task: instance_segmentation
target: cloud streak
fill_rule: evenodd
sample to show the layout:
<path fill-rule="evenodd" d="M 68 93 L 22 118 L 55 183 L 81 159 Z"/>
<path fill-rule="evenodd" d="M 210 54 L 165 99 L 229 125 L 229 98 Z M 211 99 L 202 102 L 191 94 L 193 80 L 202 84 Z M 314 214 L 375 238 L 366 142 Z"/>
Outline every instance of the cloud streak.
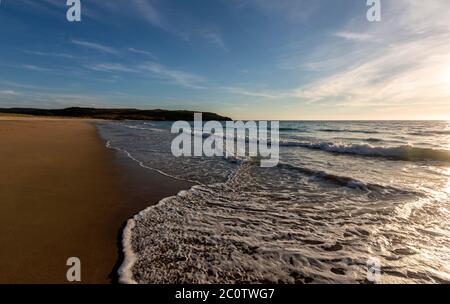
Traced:
<path fill-rule="evenodd" d="M 373 36 L 367 33 L 362 33 L 346 31 L 341 31 L 343 32 L 338 32 L 334 34 L 337 37 L 343 38 L 349 40 L 359 41 L 363 41 L 364 42 L 373 40 L 374 38 Z"/>
<path fill-rule="evenodd" d="M 108 72 L 117 72 L 134 73 L 138 72 L 136 69 L 130 68 L 122 64 L 118 63 L 98 63 L 100 64 L 88 65 L 84 66 L 89 69 L 91 69 L 95 71 Z"/>
<path fill-rule="evenodd" d="M 160 28 L 164 30 L 168 30 L 168 29 L 161 15 L 152 2 L 154 1 L 138 0 L 131 0 L 130 3 L 134 8 L 144 19 L 154 26 Z"/>
<path fill-rule="evenodd" d="M 166 81 L 173 84 L 192 89 L 205 89 L 204 85 L 207 81 L 204 77 L 187 72 L 168 67 L 156 62 L 145 62 L 133 65 L 127 65 L 120 63 L 100 63 L 85 65 L 85 68 L 96 72 L 115 73 L 137 73 L 144 77 L 149 74 L 154 78 Z"/>
<path fill-rule="evenodd" d="M 39 56 L 54 57 L 64 58 L 68 59 L 72 59 L 79 58 L 75 56 L 70 54 L 64 53 L 44 52 L 27 50 L 22 51 L 24 52 L 33 55 Z"/>
<path fill-rule="evenodd" d="M 75 40 L 71 40 L 71 43 L 82 47 L 98 51 L 104 53 L 106 53 L 116 55 L 119 53 L 117 50 L 111 47 L 107 46 L 97 43 L 87 41 L 79 40 L 73 39 Z"/>
<path fill-rule="evenodd" d="M 154 60 L 157 60 L 157 57 L 152 53 L 148 51 L 134 48 L 128 48 L 128 51 L 137 54 L 144 55 Z"/>
<path fill-rule="evenodd" d="M 204 84 L 205 80 L 203 77 L 193 74 L 178 70 L 172 69 L 155 62 L 146 63 L 141 65 L 140 68 L 141 70 L 150 72 L 154 76 L 160 79 L 165 80 L 183 86 L 187 88 L 199 89 L 203 89 L 205 87 L 201 84 Z"/>
<path fill-rule="evenodd" d="M 4 96 L 2 97 L 8 96 L 6 97 L 15 96 L 19 96 L 23 95 L 19 92 L 12 90 L 0 90 L 0 96 Z"/>
<path fill-rule="evenodd" d="M 229 52 L 229 50 L 226 46 L 224 41 L 222 37 L 217 31 L 213 30 L 204 30 L 203 33 L 204 38 L 210 42 L 211 43 L 217 46 L 223 50 L 227 52 Z"/>
<path fill-rule="evenodd" d="M 52 69 L 35 65 L 29 64 L 23 64 L 20 66 L 24 69 L 25 69 L 38 72 L 46 72 L 53 71 Z"/>

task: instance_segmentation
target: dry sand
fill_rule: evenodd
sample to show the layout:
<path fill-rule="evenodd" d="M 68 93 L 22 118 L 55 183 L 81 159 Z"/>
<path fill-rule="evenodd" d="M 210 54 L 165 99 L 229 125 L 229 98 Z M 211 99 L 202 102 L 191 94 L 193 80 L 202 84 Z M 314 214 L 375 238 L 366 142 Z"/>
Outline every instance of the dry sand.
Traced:
<path fill-rule="evenodd" d="M 98 137 L 94 123 L 87 120 L 66 119 L 0 118 L 0 283 L 66 283 L 66 262 L 69 257 L 79 257 L 82 264 L 82 283 L 108 283 L 114 281 L 117 267 L 120 263 L 120 242 L 121 230 L 127 219 L 146 207 L 191 186 L 189 183 L 180 182 L 139 167 L 135 163 L 116 153 L 107 149 Z"/>

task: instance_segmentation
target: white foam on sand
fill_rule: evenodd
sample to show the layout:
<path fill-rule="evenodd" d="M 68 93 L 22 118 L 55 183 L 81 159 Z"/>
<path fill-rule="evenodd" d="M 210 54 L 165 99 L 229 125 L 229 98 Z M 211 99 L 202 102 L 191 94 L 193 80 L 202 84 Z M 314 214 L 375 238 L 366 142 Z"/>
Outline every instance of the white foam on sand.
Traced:
<path fill-rule="evenodd" d="M 133 273 L 132 269 L 137 259 L 136 253 L 133 251 L 132 240 L 133 230 L 136 226 L 136 222 L 135 219 L 139 217 L 144 217 L 149 211 L 157 206 L 161 205 L 170 200 L 178 196 L 183 196 L 186 190 L 181 191 L 175 196 L 168 197 L 160 201 L 156 204 L 148 207 L 140 212 L 132 218 L 128 220 L 127 224 L 123 230 L 122 239 L 122 245 L 123 249 L 124 259 L 118 271 L 119 279 L 119 283 L 124 284 L 138 284 L 133 277 Z"/>
<path fill-rule="evenodd" d="M 137 284 L 133 277 L 132 269 L 137 259 L 135 252 L 133 251 L 132 242 L 133 229 L 135 228 L 136 224 L 135 218 L 139 217 L 143 217 L 150 210 L 156 206 L 162 204 L 167 201 L 179 195 L 182 196 L 185 191 L 181 191 L 175 196 L 168 197 L 162 200 L 156 204 L 145 209 L 140 212 L 132 218 L 127 221 L 127 224 L 123 230 L 122 237 L 122 244 L 124 259 L 118 271 L 119 279 L 119 283 L 124 284 Z M 109 149 L 114 149 L 125 154 L 127 157 L 136 162 L 143 168 L 153 170 L 165 176 L 173 178 L 179 180 L 187 181 L 198 184 L 198 182 L 185 179 L 181 179 L 174 176 L 172 176 L 154 168 L 149 167 L 134 157 L 126 150 L 112 146 L 111 141 L 106 141 L 105 147 Z"/>
<path fill-rule="evenodd" d="M 134 219 L 129 219 L 126 226 L 123 231 L 123 236 L 122 243 L 124 256 L 124 260 L 118 271 L 119 279 L 119 283 L 126 284 L 138 284 L 133 278 L 132 268 L 136 260 L 135 252 L 132 249 L 131 238 L 132 240 L 132 230 L 135 226 L 135 222 Z"/>

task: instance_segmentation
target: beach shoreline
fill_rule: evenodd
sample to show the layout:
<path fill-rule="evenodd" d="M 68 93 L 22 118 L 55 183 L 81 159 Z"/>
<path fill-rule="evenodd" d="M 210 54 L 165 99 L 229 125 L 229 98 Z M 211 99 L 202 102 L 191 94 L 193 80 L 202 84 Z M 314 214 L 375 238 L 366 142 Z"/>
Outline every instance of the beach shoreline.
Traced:
<path fill-rule="evenodd" d="M 67 283 L 66 273 L 69 268 L 66 264 L 68 257 L 78 257 L 81 261 L 81 283 L 109 283 L 118 281 L 117 271 L 122 262 L 122 230 L 128 220 L 141 211 L 167 197 L 189 188 L 191 184 L 171 179 L 156 172 L 143 168 L 119 152 L 107 148 L 99 136 L 95 124 L 100 121 L 89 119 L 44 118 L 0 116 L 0 163 L 3 173 L 0 179 L 0 243 L 0 283 Z"/>

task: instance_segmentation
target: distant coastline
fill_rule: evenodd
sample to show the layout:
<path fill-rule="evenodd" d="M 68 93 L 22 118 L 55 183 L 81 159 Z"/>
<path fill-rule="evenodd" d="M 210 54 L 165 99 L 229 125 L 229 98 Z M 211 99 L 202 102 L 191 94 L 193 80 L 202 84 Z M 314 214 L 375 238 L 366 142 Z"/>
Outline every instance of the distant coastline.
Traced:
<path fill-rule="evenodd" d="M 194 117 L 194 111 L 178 110 L 164 110 L 160 109 L 148 110 L 117 108 L 104 109 L 100 108 L 92 108 L 70 107 L 71 108 L 57 109 L 20 108 L 0 108 L 0 113 L 6 114 L 38 116 L 55 117 L 84 118 L 118 120 L 144 120 L 167 121 L 175 121 L 180 120 L 191 121 Z M 230 121 L 231 118 L 208 112 L 202 112 L 203 120 Z"/>

